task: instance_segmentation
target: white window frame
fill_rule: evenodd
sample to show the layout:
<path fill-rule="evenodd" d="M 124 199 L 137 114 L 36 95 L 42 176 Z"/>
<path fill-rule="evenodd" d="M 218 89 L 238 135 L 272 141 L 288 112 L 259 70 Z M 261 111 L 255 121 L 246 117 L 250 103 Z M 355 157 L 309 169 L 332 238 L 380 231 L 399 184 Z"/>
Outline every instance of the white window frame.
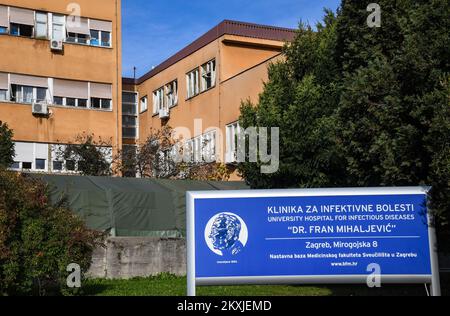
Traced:
<path fill-rule="evenodd" d="M 17 103 L 31 104 L 36 101 L 37 101 L 37 89 L 45 89 L 46 91 L 46 95 L 45 100 L 41 100 L 41 101 L 48 102 L 49 98 L 49 90 L 48 88 L 38 87 L 29 86 L 16 84 L 14 85 L 21 89 L 17 89 L 16 91 L 16 95 L 14 97 L 14 102 Z M 32 90 L 32 97 L 31 102 L 25 101 L 24 100 L 24 88 L 31 88 Z M 17 100 L 17 91 L 20 90 L 20 100 L 21 101 Z"/>
<path fill-rule="evenodd" d="M 199 69 L 197 68 L 193 70 L 186 74 L 187 86 L 187 99 L 193 98 L 194 97 L 199 94 Z"/>
<path fill-rule="evenodd" d="M 52 14 L 51 19 L 51 39 L 54 40 L 59 40 L 66 41 L 66 24 L 65 20 L 66 20 L 64 15 L 56 14 Z M 62 31 L 61 29 L 62 34 L 62 38 L 60 39 L 55 38 L 55 31 L 54 26 L 57 25 L 58 25 L 62 27 Z M 62 22 L 58 22 L 58 23 L 55 22 L 55 18 L 62 18 Z"/>
<path fill-rule="evenodd" d="M 161 87 L 153 92 L 153 115 L 159 114 L 160 110 L 162 110 L 164 106 L 164 87 Z"/>
<path fill-rule="evenodd" d="M 90 45 L 90 36 L 83 34 L 68 32 L 68 33 L 65 40 L 67 43 L 74 44 L 86 45 Z M 74 38 L 74 41 L 69 41 L 70 35 L 69 37 L 69 33 L 71 33 L 75 35 L 73 38 Z M 80 41 L 80 36 L 85 36 L 85 43 L 81 42 Z"/>
<path fill-rule="evenodd" d="M 237 162 L 237 160 L 238 140 L 242 132 L 242 130 L 240 126 L 238 121 L 235 122 L 227 125 L 226 128 L 226 153 L 225 162 L 230 164 L 233 163 Z"/>
<path fill-rule="evenodd" d="M 9 101 L 8 96 L 8 90 L 4 89 L 0 89 L 0 97 L 4 91 L 4 97 L 5 97 L 4 99 L 0 98 L 0 102 L 7 102 Z"/>
<path fill-rule="evenodd" d="M 49 24 L 49 17 L 47 13 L 43 12 L 36 12 L 35 15 L 35 31 L 34 29 L 35 37 L 38 38 L 43 38 L 48 39 L 49 37 L 49 32 L 48 28 Z M 38 33 L 38 25 L 44 25 L 45 27 L 45 35 L 43 36 L 39 36 Z M 39 21 L 38 16 L 45 16 L 45 22 Z"/>
<path fill-rule="evenodd" d="M 170 108 L 175 106 L 178 105 L 178 82 L 179 81 L 175 80 L 166 85 L 165 87 L 165 91 L 166 105 Z"/>
<path fill-rule="evenodd" d="M 206 63 L 201 66 L 201 92 L 207 91 L 208 90 L 214 88 L 216 84 L 216 63 L 215 59 L 212 60 Z M 212 78 L 211 79 L 211 85 L 207 86 L 208 81 L 207 80 L 208 77 Z"/>
<path fill-rule="evenodd" d="M 139 105 L 140 103 L 139 113 L 142 113 L 148 110 L 148 97 L 147 95 L 141 98 L 140 97 Z"/>
<path fill-rule="evenodd" d="M 100 31 L 99 36 L 99 43 L 100 47 L 108 47 L 108 48 L 112 47 L 112 33 L 107 31 Z M 104 33 L 108 33 L 109 37 L 108 42 L 108 46 L 104 45 L 103 44 L 102 38 L 103 34 Z"/>

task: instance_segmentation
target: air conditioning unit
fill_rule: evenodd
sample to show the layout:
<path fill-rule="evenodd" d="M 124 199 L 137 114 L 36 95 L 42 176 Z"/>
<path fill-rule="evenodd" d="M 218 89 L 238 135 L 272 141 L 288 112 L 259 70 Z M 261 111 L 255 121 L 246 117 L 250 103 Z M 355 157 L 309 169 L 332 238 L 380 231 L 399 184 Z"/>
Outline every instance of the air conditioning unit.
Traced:
<path fill-rule="evenodd" d="M 63 41 L 61 40 L 51 40 L 50 42 L 51 48 L 51 50 L 56 51 L 62 51 L 63 49 Z"/>
<path fill-rule="evenodd" d="M 49 114 L 48 108 L 48 104 L 45 102 L 33 102 L 32 107 L 32 113 L 35 115 L 45 115 L 45 116 Z"/>
<path fill-rule="evenodd" d="M 165 119 L 169 118 L 170 114 L 169 116 L 169 109 L 167 108 L 162 108 L 164 109 L 160 109 L 159 114 L 160 119 Z"/>

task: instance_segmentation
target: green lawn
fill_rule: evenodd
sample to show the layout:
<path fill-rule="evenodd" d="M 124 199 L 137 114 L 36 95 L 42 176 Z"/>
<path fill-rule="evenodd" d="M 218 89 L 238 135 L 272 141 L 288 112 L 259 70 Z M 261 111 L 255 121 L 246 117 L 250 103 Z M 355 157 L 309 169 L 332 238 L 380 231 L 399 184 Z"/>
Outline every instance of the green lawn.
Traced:
<path fill-rule="evenodd" d="M 379 289 L 370 289 L 365 286 L 353 285 L 335 285 L 331 286 L 229 286 L 197 287 L 197 295 L 202 296 L 337 296 L 355 296 L 368 295 L 377 296 L 408 295 L 427 295 L 423 285 L 400 286 L 387 285 Z M 95 279 L 86 281 L 83 287 L 85 295 L 94 296 L 184 296 L 186 293 L 186 278 L 167 275 L 162 275 L 157 277 L 143 278 L 138 278 L 130 280 L 113 280 Z M 448 295 L 447 285 L 449 280 L 447 276 L 442 280 L 443 294 Z"/>

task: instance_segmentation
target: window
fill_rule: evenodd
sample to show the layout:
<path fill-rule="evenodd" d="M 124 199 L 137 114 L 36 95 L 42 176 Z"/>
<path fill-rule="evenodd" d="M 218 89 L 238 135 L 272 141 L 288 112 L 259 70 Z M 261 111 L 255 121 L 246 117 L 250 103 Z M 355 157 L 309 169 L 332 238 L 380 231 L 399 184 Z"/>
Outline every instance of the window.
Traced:
<path fill-rule="evenodd" d="M 187 74 L 187 97 L 188 99 L 193 97 L 199 93 L 199 81 L 198 83 L 199 77 L 199 70 L 197 69 Z"/>
<path fill-rule="evenodd" d="M 101 46 L 106 47 L 110 47 L 111 45 L 111 33 L 109 32 L 102 31 L 101 34 Z"/>
<path fill-rule="evenodd" d="M 94 30 L 90 30 L 90 45 L 95 46 L 99 46 L 100 44 L 100 31 Z"/>
<path fill-rule="evenodd" d="M 31 170 L 32 168 L 32 163 L 30 162 L 22 162 L 22 169 L 27 170 Z"/>
<path fill-rule="evenodd" d="M 11 166 L 10 165 L 10 169 L 12 169 L 16 170 L 20 169 L 20 162 L 13 162 Z"/>
<path fill-rule="evenodd" d="M 98 110 L 101 106 L 101 99 L 97 98 L 91 98 L 91 107 L 93 108 L 97 108 Z"/>
<path fill-rule="evenodd" d="M 36 12 L 36 38 L 48 38 L 48 17 L 46 13 Z"/>
<path fill-rule="evenodd" d="M 0 101 L 7 101 L 7 92 L 9 91 L 5 90 L 0 90 Z"/>
<path fill-rule="evenodd" d="M 236 122 L 226 126 L 226 155 L 225 162 L 228 163 L 233 163 L 237 161 L 238 142 L 241 134 L 241 128 L 238 122 Z"/>
<path fill-rule="evenodd" d="M 64 105 L 64 102 L 63 104 L 64 99 L 63 97 L 59 97 L 55 96 L 53 99 L 53 104 L 58 105 Z"/>
<path fill-rule="evenodd" d="M 33 31 L 34 27 L 33 26 L 21 24 L 11 23 L 10 26 L 10 30 L 11 30 L 10 34 L 15 36 L 32 37 L 33 35 Z"/>
<path fill-rule="evenodd" d="M 66 160 L 66 169 L 69 171 L 75 171 L 76 167 L 75 161 L 71 160 Z"/>
<path fill-rule="evenodd" d="M 87 44 L 88 40 L 88 36 L 84 34 L 71 33 L 69 32 L 67 37 L 66 42 L 82 44 Z"/>
<path fill-rule="evenodd" d="M 166 102 L 167 106 L 172 107 L 178 104 L 178 95 L 177 86 L 177 82 L 176 80 L 166 85 Z"/>
<path fill-rule="evenodd" d="M 0 34 L 7 34 L 8 33 L 8 29 L 5 27 L 0 27 Z"/>
<path fill-rule="evenodd" d="M 188 152 L 191 156 L 193 158 L 193 162 L 198 163 L 206 162 L 209 163 L 215 161 L 216 157 L 216 131 L 211 131 L 200 136 L 196 137 L 191 140 L 187 142 L 187 148 Z"/>
<path fill-rule="evenodd" d="M 201 70 L 202 80 L 201 90 L 202 92 L 207 90 L 210 89 L 215 86 L 216 76 L 216 64 L 215 60 L 213 60 L 201 66 Z"/>
<path fill-rule="evenodd" d="M 138 114 L 136 110 L 138 101 L 137 93 L 131 92 L 123 92 L 122 95 L 122 137 L 125 138 L 133 138 L 133 139 L 137 137 L 138 125 Z M 144 98 L 146 99 L 147 97 L 140 99 L 141 103 L 141 111 L 143 106 L 142 103 Z M 146 106 L 147 101 L 145 100 L 145 106 Z"/>
<path fill-rule="evenodd" d="M 95 98 L 91 98 L 91 108 L 102 109 L 111 109 L 111 104 L 112 100 L 108 99 Z"/>
<path fill-rule="evenodd" d="M 88 99 L 80 99 L 76 98 L 64 97 L 55 96 L 53 99 L 53 104 L 58 105 L 64 106 L 75 107 L 87 108 Z"/>
<path fill-rule="evenodd" d="M 11 88 L 12 88 L 11 101 L 23 103 L 32 103 L 34 98 L 33 97 L 33 87 L 16 85 L 12 85 Z"/>
<path fill-rule="evenodd" d="M 90 45 L 94 46 L 111 47 L 111 34 L 110 32 L 95 30 L 90 30 Z"/>
<path fill-rule="evenodd" d="M 164 88 L 160 88 L 153 93 L 153 114 L 158 114 L 161 109 L 163 108 L 164 104 Z"/>
<path fill-rule="evenodd" d="M 53 14 L 52 33 L 52 39 L 55 40 L 61 41 L 65 39 L 65 18 L 63 15 L 59 15 Z"/>
<path fill-rule="evenodd" d="M 66 106 L 76 107 L 76 99 L 74 98 L 66 98 Z"/>
<path fill-rule="evenodd" d="M 45 170 L 45 168 L 46 160 L 44 159 L 36 159 L 35 161 L 36 165 L 35 169 L 38 170 Z"/>
<path fill-rule="evenodd" d="M 148 108 L 148 97 L 146 96 L 142 98 L 141 97 L 140 104 L 140 111 L 141 113 L 147 110 Z"/>
<path fill-rule="evenodd" d="M 107 99 L 101 99 L 101 108 L 104 109 L 110 109 L 111 107 L 111 100 Z"/>
<path fill-rule="evenodd" d="M 87 101 L 89 100 L 85 99 L 77 99 L 77 106 L 83 108 L 87 108 Z"/>
<path fill-rule="evenodd" d="M 215 161 L 216 153 L 216 135 L 215 131 L 214 131 L 206 133 L 202 137 L 202 151 L 201 149 L 203 160 L 208 163 L 213 162 Z"/>
<path fill-rule="evenodd" d="M 34 101 L 39 102 L 47 100 L 47 89 L 45 88 L 34 87 L 17 85 L 11 85 L 11 101 L 15 102 L 26 103 L 33 103 Z"/>
<path fill-rule="evenodd" d="M 36 101 L 39 102 L 45 101 L 47 98 L 46 93 L 47 95 L 47 89 L 45 88 L 35 88 L 36 97 L 35 98 Z"/>
<path fill-rule="evenodd" d="M 53 161 L 52 168 L 53 171 L 62 171 L 63 169 L 63 162 L 59 161 Z"/>

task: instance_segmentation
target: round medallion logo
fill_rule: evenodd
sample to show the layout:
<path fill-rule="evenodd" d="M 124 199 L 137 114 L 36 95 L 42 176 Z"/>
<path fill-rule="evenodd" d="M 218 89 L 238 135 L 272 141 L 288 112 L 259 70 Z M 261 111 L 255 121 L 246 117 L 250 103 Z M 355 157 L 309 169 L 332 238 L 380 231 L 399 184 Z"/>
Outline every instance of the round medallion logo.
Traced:
<path fill-rule="evenodd" d="M 215 215 L 210 219 L 205 228 L 205 241 L 211 251 L 220 256 L 234 256 L 241 252 L 246 245 L 248 240 L 248 231 L 246 223 L 242 219 L 242 218 L 235 214 L 227 212 L 223 212 Z"/>

